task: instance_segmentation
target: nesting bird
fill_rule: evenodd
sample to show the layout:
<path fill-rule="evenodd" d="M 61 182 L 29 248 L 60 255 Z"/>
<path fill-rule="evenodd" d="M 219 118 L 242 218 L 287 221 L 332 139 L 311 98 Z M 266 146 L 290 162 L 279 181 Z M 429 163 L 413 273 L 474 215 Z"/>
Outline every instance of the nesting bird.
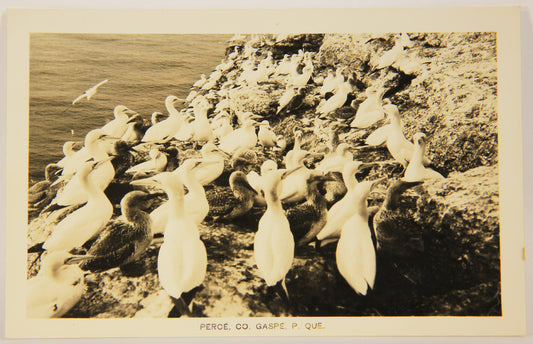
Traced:
<path fill-rule="evenodd" d="M 418 133 L 413 136 L 414 146 L 413 154 L 408 166 L 405 170 L 405 173 L 403 179 L 408 182 L 414 182 L 423 180 L 444 179 L 444 177 L 439 173 L 428 167 L 425 167 L 423 163 L 426 146 L 426 135 L 422 133 Z"/>
<path fill-rule="evenodd" d="M 228 220 L 243 216 L 254 206 L 254 196 L 257 195 L 257 191 L 252 188 L 248 182 L 245 174 L 241 171 L 233 171 L 229 178 L 230 192 L 226 192 L 218 190 L 214 190 L 208 194 L 209 208 L 209 214 L 211 216 Z"/>
<path fill-rule="evenodd" d="M 243 148 L 247 149 L 255 147 L 257 140 L 257 135 L 255 131 L 255 128 L 257 124 L 253 119 L 246 119 L 243 124 L 240 128 L 236 129 L 221 139 L 219 145 L 218 144 L 219 149 L 225 152 L 230 155 Z"/>
<path fill-rule="evenodd" d="M 287 209 L 286 214 L 292 232 L 297 242 L 297 246 L 302 246 L 314 239 L 326 223 L 327 215 L 327 203 L 324 195 L 322 195 L 320 187 L 325 181 L 331 180 L 331 178 L 318 174 L 313 174 L 306 180 L 307 186 L 306 201 L 291 208 Z"/>
<path fill-rule="evenodd" d="M 387 148 L 394 159 L 402 164 L 405 169 L 413 154 L 414 150 L 414 144 L 406 139 L 403 133 L 401 121 L 397 105 L 389 104 L 382 107 L 390 120 L 390 124 L 380 128 L 370 135 L 367 139 L 367 144 L 378 145 L 385 141 Z M 429 165 L 429 160 L 424 157 L 424 165 Z"/>
<path fill-rule="evenodd" d="M 347 99 L 348 94 L 352 92 L 352 85 L 348 82 L 344 82 L 337 87 L 335 94 L 323 103 L 317 107 L 317 112 L 324 116 L 329 114 L 335 111 L 344 105 Z"/>
<path fill-rule="evenodd" d="M 135 112 L 122 105 L 117 105 L 114 109 L 114 116 L 115 118 L 103 126 L 101 129 L 103 132 L 105 134 L 112 137 L 117 138 L 121 137 L 125 132 L 127 128 L 129 119 L 129 115 L 135 115 Z"/>
<path fill-rule="evenodd" d="M 183 115 L 175 108 L 174 104 L 183 100 L 171 95 L 166 98 L 165 103 L 166 108 L 169 114 L 168 118 L 153 125 L 147 130 L 141 141 L 144 142 L 152 142 L 167 141 L 171 139 L 179 130 L 183 122 Z"/>
<path fill-rule="evenodd" d="M 357 110 L 354 120 L 349 124 L 353 128 L 365 128 L 370 126 L 380 120 L 384 118 L 385 116 L 382 104 L 382 99 L 385 89 L 381 87 L 377 88 L 372 86 L 367 88 L 365 92 L 367 99 L 360 104 Z"/>
<path fill-rule="evenodd" d="M 381 206 L 375 210 L 375 213 L 372 219 L 373 229 L 375 234 L 376 244 L 375 244 L 377 251 L 385 246 L 385 249 L 392 247 L 397 246 L 397 238 L 405 237 L 401 244 L 405 247 L 408 246 L 411 238 L 408 238 L 404 231 L 399 230 L 398 221 L 399 218 L 405 217 L 405 210 L 399 207 L 400 198 L 405 191 L 424 182 L 422 181 L 410 182 L 400 179 L 391 183 L 387 190 L 385 198 Z"/>
<path fill-rule="evenodd" d="M 85 288 L 83 271 L 76 265 L 69 265 L 69 260 L 72 256 L 65 251 L 49 252 L 43 259 L 39 273 L 34 277 L 27 281 L 26 290 L 26 318 L 57 318 L 62 316 L 78 303 L 82 296 Z"/>
<path fill-rule="evenodd" d="M 257 135 L 258 137 L 259 142 L 263 147 L 268 148 L 272 148 L 276 146 L 277 144 L 277 136 L 272 130 L 269 125 L 269 123 L 266 119 L 259 124 L 259 130 Z"/>
<path fill-rule="evenodd" d="M 395 44 L 392 48 L 383 54 L 378 60 L 373 67 L 373 70 L 378 70 L 387 67 L 391 65 L 401 57 L 404 53 L 406 47 L 408 48 L 412 46 L 413 44 L 409 37 L 406 33 L 402 33 L 400 37 L 396 39 Z"/>
<path fill-rule="evenodd" d="M 148 174 L 162 172 L 165 168 L 167 164 L 167 158 L 166 154 L 162 152 L 157 149 L 150 149 L 149 154 L 150 160 L 140 163 L 132 167 L 125 171 L 127 173 L 134 173 L 134 178 Z"/>

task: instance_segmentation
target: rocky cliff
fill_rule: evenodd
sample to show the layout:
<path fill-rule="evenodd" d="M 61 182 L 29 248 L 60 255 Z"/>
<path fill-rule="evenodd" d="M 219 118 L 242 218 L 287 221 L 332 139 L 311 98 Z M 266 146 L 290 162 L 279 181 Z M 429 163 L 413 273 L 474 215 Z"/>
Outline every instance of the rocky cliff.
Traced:
<path fill-rule="evenodd" d="M 253 240 L 259 218 L 264 210 L 258 206 L 243 218 L 229 223 L 207 219 L 199 228 L 208 253 L 207 275 L 201 287 L 195 290 L 191 308 L 195 316 L 221 317 L 274 316 L 319 316 L 469 315 L 488 316 L 501 315 L 500 274 L 497 99 L 497 50 L 495 33 L 409 33 L 410 42 L 392 64 L 382 68 L 375 68 L 380 58 L 394 47 L 400 34 L 370 35 L 328 34 L 300 35 L 281 38 L 267 35 L 229 42 L 227 56 L 236 50 L 240 56 L 221 78 L 214 89 L 228 82 L 235 84 L 243 70 L 245 50 L 251 49 L 259 61 L 271 57 L 276 64 L 286 55 L 298 54 L 299 50 L 311 53 L 314 69 L 300 103 L 276 115 L 279 99 L 286 90 L 281 78 L 255 84 L 229 88 L 229 112 L 249 111 L 268 120 L 275 133 L 283 136 L 287 145 L 280 150 L 266 150 L 258 146 L 254 149 L 257 158 L 249 168 L 257 170 L 265 159 L 275 159 L 281 167 L 282 157 L 294 144 L 294 128 L 303 130 L 302 148 L 318 151 L 307 163 L 311 168 L 321 160 L 320 147 L 329 145 L 334 135 L 341 142 L 347 142 L 356 159 L 366 162 L 383 161 L 365 172 L 360 178 L 401 178 L 404 169 L 394 162 L 385 146 L 370 147 L 364 143 L 368 136 L 386 123 L 385 119 L 365 128 L 352 128 L 349 124 L 367 96 L 364 90 L 379 86 L 385 90 L 383 97 L 399 108 L 405 137 L 410 140 L 416 132 L 424 132 L 428 139 L 427 156 L 432 162 L 432 167 L 448 178 L 437 181 L 427 181 L 406 191 L 399 203 L 400 211 L 390 226 L 376 234 L 380 243 L 375 288 L 366 296 L 357 295 L 339 274 L 335 262 L 335 244 L 328 245 L 319 251 L 310 246 L 296 248 L 294 261 L 286 282 L 292 301 L 289 306 L 259 278 L 253 257 Z M 173 305 L 159 283 L 157 275 L 158 244 L 153 244 L 134 266 L 86 275 L 86 291 L 82 299 L 66 316 L 74 317 L 166 317 Z M 326 116 L 318 116 L 316 109 L 322 99 L 318 91 L 329 69 L 340 70 L 352 83 L 353 89 L 344 105 Z M 30 219 L 28 246 L 45 240 L 61 212 Z M 200 154 L 189 144 L 172 141 L 168 144 L 180 148 L 179 160 Z M 370 194 L 369 204 L 379 206 L 385 198 L 386 188 L 382 187 Z M 231 167 L 227 162 L 226 172 L 212 187 L 225 187 Z M 39 267 L 38 262 L 27 274 L 33 276 Z M 28 254 L 28 261 L 32 262 L 36 255 Z M 214 97 L 213 105 L 222 99 Z"/>

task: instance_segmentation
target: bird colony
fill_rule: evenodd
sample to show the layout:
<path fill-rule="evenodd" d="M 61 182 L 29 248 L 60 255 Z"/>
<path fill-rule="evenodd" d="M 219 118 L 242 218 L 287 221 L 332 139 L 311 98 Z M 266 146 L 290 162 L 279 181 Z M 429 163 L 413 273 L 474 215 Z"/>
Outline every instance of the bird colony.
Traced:
<path fill-rule="evenodd" d="M 322 256 L 332 264 L 324 265 L 361 300 L 373 297 L 381 245 L 389 245 L 381 230 L 390 227 L 395 214 L 402 212 L 399 202 L 404 193 L 446 179 L 432 164 L 425 149 L 432 138 L 421 132 L 406 138 L 400 108 L 384 96 L 390 90 L 380 76 L 384 70 L 400 70 L 403 75 L 413 73 L 423 62 L 404 57 L 414 43 L 404 34 L 396 34 L 393 48 L 376 52 L 368 67 L 368 74 L 373 76 L 371 84 L 363 84 L 349 67 L 317 68 L 315 51 L 302 49 L 275 57 L 269 48 L 290 41 L 290 36 L 233 36 L 227 55 L 210 75 L 201 75 L 184 100 L 170 94 L 164 101 L 167 113 L 154 112 L 149 119 L 122 105 L 116 105 L 108 123 L 87 133 L 84 142 L 64 142 L 64 158 L 45 167 L 46 180 L 30 187 L 28 195 L 30 213 L 39 214 L 41 232 L 28 249 L 29 273 L 26 310 L 28 317 L 46 318 L 63 316 L 80 301 L 96 274 L 112 270 L 125 278 L 142 275 L 144 267 L 141 262 L 148 254 L 156 257 L 153 284 L 157 285 L 159 301 L 172 306 L 160 317 L 203 316 L 195 294 L 210 288 L 213 283 L 203 285 L 214 269 L 210 266 L 221 257 L 209 239 L 211 229 L 218 226 L 247 227 L 251 243 L 248 247 L 231 242 L 220 242 L 230 250 L 249 250 L 251 258 L 235 268 L 253 272 L 247 278 L 258 283 L 248 296 L 279 304 L 282 310 L 296 307 L 292 291 L 299 277 L 286 278 L 298 257 Z M 268 100 L 275 105 L 267 111 L 255 112 L 243 105 L 242 94 L 258 89 L 275 89 Z M 95 91 L 105 92 L 106 83 L 114 80 L 104 80 L 73 101 L 99 101 Z M 382 158 L 363 162 L 360 155 L 379 150 Z M 357 142 L 345 140 L 355 133 L 367 133 L 366 138 Z M 381 201 L 369 206 L 369 196 L 378 193 Z M 290 127 L 282 125 L 288 118 L 295 119 Z M 319 276 L 315 268 L 306 273 Z M 379 173 L 385 166 L 389 167 L 388 173 Z"/>

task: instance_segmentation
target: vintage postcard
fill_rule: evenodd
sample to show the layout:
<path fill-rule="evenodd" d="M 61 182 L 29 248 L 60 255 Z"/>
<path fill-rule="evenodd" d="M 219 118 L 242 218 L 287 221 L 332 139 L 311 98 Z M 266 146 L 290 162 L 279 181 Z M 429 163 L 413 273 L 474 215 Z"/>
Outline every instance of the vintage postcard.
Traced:
<path fill-rule="evenodd" d="M 194 10 L 8 10 L 7 140 L 6 335 L 11 338 L 99 337 L 284 336 L 525 335 L 525 259 L 522 192 L 520 57 L 520 9 L 516 7 L 472 8 L 380 9 Z"/>

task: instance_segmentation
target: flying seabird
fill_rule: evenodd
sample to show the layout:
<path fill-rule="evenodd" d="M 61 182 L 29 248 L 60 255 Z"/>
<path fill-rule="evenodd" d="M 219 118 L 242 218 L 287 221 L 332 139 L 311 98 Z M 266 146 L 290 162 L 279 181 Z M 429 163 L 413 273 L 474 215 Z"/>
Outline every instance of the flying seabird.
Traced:
<path fill-rule="evenodd" d="M 88 89 L 81 95 L 75 99 L 72 103 L 72 105 L 73 105 L 83 98 L 85 98 L 88 100 L 89 100 L 96 94 L 99 87 L 104 84 L 108 82 L 108 79 L 105 79 L 94 86 Z"/>

